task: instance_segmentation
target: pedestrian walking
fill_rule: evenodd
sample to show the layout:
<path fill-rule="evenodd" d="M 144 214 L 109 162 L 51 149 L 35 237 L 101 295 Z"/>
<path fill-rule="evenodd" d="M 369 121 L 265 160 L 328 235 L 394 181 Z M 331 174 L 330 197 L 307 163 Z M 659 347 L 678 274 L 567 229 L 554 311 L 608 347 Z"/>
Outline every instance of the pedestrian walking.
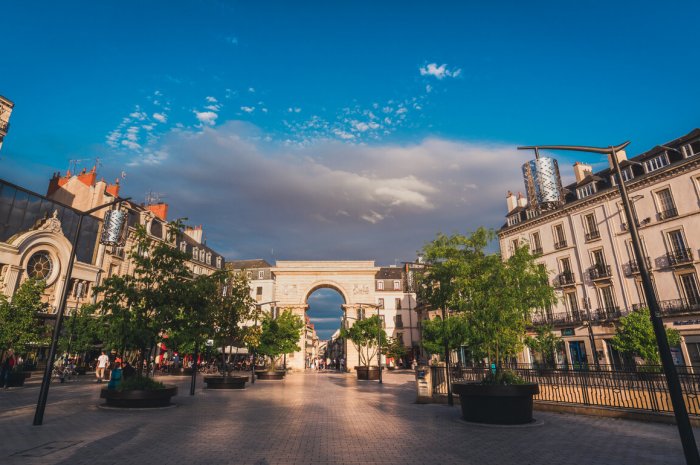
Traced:
<path fill-rule="evenodd" d="M 104 378 L 105 370 L 109 363 L 109 358 L 103 350 L 97 360 L 96 373 L 97 383 L 101 383 Z"/>

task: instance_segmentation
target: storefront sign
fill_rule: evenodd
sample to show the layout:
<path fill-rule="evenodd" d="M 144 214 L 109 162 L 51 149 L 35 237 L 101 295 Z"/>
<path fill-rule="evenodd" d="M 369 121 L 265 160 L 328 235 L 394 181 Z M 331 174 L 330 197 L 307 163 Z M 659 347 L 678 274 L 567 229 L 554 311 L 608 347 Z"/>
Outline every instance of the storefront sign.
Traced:
<path fill-rule="evenodd" d="M 694 320 L 687 320 L 673 321 L 672 325 L 677 326 L 693 325 L 697 324 L 700 325 L 700 319 L 696 319 Z"/>
<path fill-rule="evenodd" d="M 573 336 L 575 335 L 575 331 L 574 328 L 562 328 L 561 331 L 561 335 L 564 336 Z"/>

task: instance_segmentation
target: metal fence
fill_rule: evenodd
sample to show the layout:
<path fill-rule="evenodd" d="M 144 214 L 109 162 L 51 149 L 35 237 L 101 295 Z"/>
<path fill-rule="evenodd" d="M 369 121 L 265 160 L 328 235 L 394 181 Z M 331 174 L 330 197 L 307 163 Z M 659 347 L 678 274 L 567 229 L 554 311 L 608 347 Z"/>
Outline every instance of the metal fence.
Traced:
<path fill-rule="evenodd" d="M 665 376 L 660 367 L 654 366 L 637 367 L 629 370 L 616 369 L 612 367 L 604 367 L 600 370 L 546 369 L 520 365 L 507 368 L 526 381 L 539 384 L 539 393 L 533 400 L 574 405 L 593 406 L 655 412 L 673 412 Z M 700 415 L 700 374 L 693 374 L 685 367 L 678 367 L 680 382 L 689 415 Z M 450 367 L 450 382 L 460 381 L 475 382 L 481 381 L 491 370 L 486 367 Z M 433 395 L 447 395 L 446 372 L 444 367 L 431 367 Z"/>

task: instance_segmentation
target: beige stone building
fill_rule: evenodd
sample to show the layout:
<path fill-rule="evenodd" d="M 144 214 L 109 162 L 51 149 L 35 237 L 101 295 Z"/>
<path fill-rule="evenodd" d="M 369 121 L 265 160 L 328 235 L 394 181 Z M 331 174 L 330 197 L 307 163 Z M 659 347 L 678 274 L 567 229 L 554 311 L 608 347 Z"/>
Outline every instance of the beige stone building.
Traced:
<path fill-rule="evenodd" d="M 10 124 L 9 122 L 12 111 L 14 107 L 14 103 L 8 99 L 0 95 L 0 150 L 2 147 L 4 139 L 7 134 L 9 130 Z"/>
<path fill-rule="evenodd" d="M 548 271 L 559 298 L 557 306 L 532 315 L 532 326 L 551 324 L 564 341 L 563 351 L 559 355 L 559 363 L 592 364 L 595 356 L 601 364 L 621 365 L 622 359 L 609 343 L 620 317 L 646 304 L 618 190 L 610 168 L 594 173 L 589 165 L 578 163 L 574 164 L 575 183 L 562 188 L 556 162 L 541 156 L 523 166 L 527 196 L 507 193 L 507 222 L 498 232 L 501 252 L 508 258 L 517 245 L 527 244 Z M 700 247 L 700 131 L 695 129 L 687 135 L 655 147 L 628 160 L 624 152 L 619 154 L 623 176 L 635 209 L 646 262 L 650 270 L 665 324 L 681 331 L 682 344 L 673 350 L 676 363 L 700 368 L 700 294 L 697 275 Z M 524 353 L 524 361 L 533 362 L 532 354 Z M 594 336 L 589 335 L 588 323 Z"/>

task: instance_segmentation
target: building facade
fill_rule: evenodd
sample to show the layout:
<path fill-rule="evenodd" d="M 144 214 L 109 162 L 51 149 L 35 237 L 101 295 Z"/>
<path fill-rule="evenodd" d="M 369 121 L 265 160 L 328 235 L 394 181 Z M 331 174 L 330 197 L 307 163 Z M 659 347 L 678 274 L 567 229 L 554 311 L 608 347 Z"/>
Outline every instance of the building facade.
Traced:
<path fill-rule="evenodd" d="M 610 344 L 619 318 L 646 304 L 616 179 L 610 168 L 594 173 L 589 165 L 577 163 L 573 166 L 576 182 L 563 188 L 557 188 L 558 169 L 536 172 L 540 167 L 551 162 L 539 158 L 524 165 L 527 197 L 508 192 L 506 224 L 498 231 L 501 252 L 506 259 L 517 247 L 526 245 L 547 270 L 559 298 L 556 307 L 532 314 L 532 326 L 549 325 L 565 341 L 557 362 L 572 364 L 592 364 L 595 358 L 600 364 L 621 365 L 623 360 Z M 682 338 L 680 347 L 673 348 L 676 363 L 700 368 L 700 294 L 697 277 L 700 247 L 700 237 L 697 233 L 700 227 L 700 130 L 696 129 L 685 136 L 655 147 L 628 160 L 624 151 L 618 154 L 622 172 L 636 216 L 647 266 L 650 271 L 665 325 L 680 330 Z M 526 351 L 524 361 L 533 362 L 533 355 Z M 551 196 L 543 200 L 543 192 Z"/>
<path fill-rule="evenodd" d="M 0 95 L 0 150 L 2 147 L 4 139 L 8 132 L 10 127 L 10 122 L 9 122 L 12 111 L 14 107 L 14 103 L 8 99 Z"/>

